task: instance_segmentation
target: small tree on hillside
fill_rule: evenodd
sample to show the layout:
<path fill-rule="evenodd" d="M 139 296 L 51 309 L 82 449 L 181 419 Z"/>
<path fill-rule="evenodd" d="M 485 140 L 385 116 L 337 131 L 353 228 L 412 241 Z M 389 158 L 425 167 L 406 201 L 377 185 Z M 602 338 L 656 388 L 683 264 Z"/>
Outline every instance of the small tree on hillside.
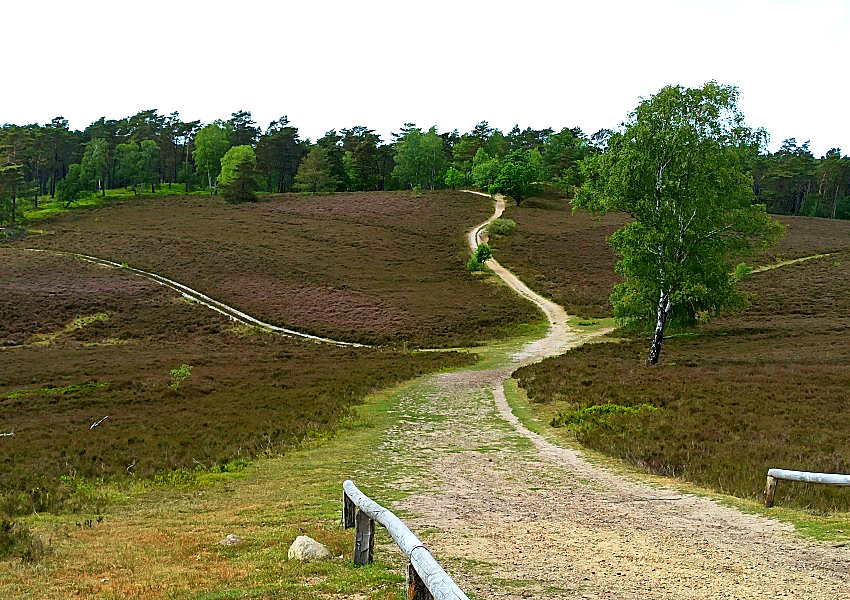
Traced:
<path fill-rule="evenodd" d="M 295 190 L 316 193 L 334 192 L 337 188 L 339 182 L 331 175 L 331 166 L 326 152 L 321 146 L 314 146 L 301 162 L 295 177 Z"/>
<path fill-rule="evenodd" d="M 232 203 L 238 203 L 256 200 L 255 190 L 257 189 L 256 172 L 256 158 L 253 148 L 248 145 L 230 147 L 221 160 L 221 173 L 219 177 L 219 182 L 225 201 Z"/>
<path fill-rule="evenodd" d="M 542 193 L 542 188 L 538 182 L 541 177 L 539 154 L 536 150 L 531 150 L 537 156 L 531 156 L 529 152 L 519 151 L 513 151 L 506 156 L 503 164 L 494 182 L 488 190 L 492 193 L 501 193 L 514 199 L 518 207 L 527 198 Z"/>
<path fill-rule="evenodd" d="M 137 187 L 140 181 L 140 173 L 139 169 L 140 157 L 140 150 L 139 145 L 133 142 L 128 142 L 117 145 L 115 154 L 116 172 L 117 179 L 124 185 L 131 187 L 135 194 L 139 193 Z"/>
<path fill-rule="evenodd" d="M 767 246 L 780 236 L 784 228 L 766 214 L 764 205 L 754 205 L 753 179 L 744 169 L 743 156 L 761 141 L 761 134 L 746 127 L 737 105 L 738 89 L 711 82 L 693 90 L 671 85 L 640 103 L 620 132 L 612 134 L 605 153 L 586 158 L 581 164 L 586 180 L 573 203 L 574 208 L 586 208 L 595 212 L 622 211 L 634 219 L 610 237 L 610 244 L 620 258 L 616 270 L 626 281 L 616 286 L 611 299 L 621 325 L 654 326 L 647 364 L 657 364 L 668 323 L 693 324 L 717 310 L 741 307 L 742 300 L 733 271 L 735 262 L 757 245 Z"/>
<path fill-rule="evenodd" d="M 160 150 L 159 144 L 153 140 L 145 140 L 140 143 L 138 172 L 140 177 L 140 183 L 150 185 L 151 193 L 155 193 L 155 186 L 159 181 L 159 172 Z"/>

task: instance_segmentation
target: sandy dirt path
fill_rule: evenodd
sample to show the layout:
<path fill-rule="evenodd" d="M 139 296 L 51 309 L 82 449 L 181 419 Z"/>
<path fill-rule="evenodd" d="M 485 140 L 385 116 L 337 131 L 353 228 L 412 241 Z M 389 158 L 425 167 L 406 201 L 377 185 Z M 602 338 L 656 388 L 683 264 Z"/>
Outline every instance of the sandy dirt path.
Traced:
<path fill-rule="evenodd" d="M 850 550 L 796 538 L 790 526 L 718 505 L 711 500 L 631 481 L 586 462 L 579 452 L 559 447 L 525 428 L 511 412 L 501 385 L 517 367 L 563 351 L 586 341 L 567 327 L 567 316 L 561 308 L 536 294 L 494 260 L 487 265 L 513 288 L 542 308 L 550 322 L 547 337 L 511 353 L 494 368 L 436 375 L 401 403 L 398 425 L 390 431 L 378 451 L 396 464 L 425 466 L 420 472 L 399 478 L 398 486 L 413 492 L 396 506 L 414 531 L 427 533 L 424 541 L 466 593 L 479 598 L 769 598 L 782 597 L 850 599 Z M 473 229 L 468 236 L 471 249 L 481 240 L 484 224 Z M 504 199 L 496 198 L 496 217 L 504 206 Z"/>

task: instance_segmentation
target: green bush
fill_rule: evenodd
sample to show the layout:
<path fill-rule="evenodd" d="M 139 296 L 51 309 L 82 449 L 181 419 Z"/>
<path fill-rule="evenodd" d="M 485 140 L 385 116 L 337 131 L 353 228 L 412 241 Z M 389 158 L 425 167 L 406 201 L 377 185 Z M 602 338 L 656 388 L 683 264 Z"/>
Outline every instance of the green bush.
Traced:
<path fill-rule="evenodd" d="M 646 411 L 655 411 L 659 408 L 647 403 L 644 403 L 633 406 L 626 406 L 610 403 L 598 405 L 593 405 L 565 412 L 559 412 L 557 416 L 553 418 L 550 424 L 554 427 L 570 426 L 590 429 L 609 416 L 616 415 L 628 415 L 635 414 Z"/>
<path fill-rule="evenodd" d="M 745 263 L 742 262 L 736 265 L 733 276 L 736 281 L 740 281 L 744 279 L 748 276 L 753 272 L 753 268 Z"/>
<path fill-rule="evenodd" d="M 517 225 L 515 221 L 505 218 L 497 218 L 487 226 L 487 231 L 489 235 L 507 235 L 513 232 Z"/>
<path fill-rule="evenodd" d="M 466 265 L 467 270 L 470 272 L 479 272 L 484 270 L 484 265 L 476 259 L 474 255 L 469 258 L 469 259 Z"/>
<path fill-rule="evenodd" d="M 181 366 L 171 370 L 170 372 L 171 380 L 169 387 L 174 390 L 179 389 L 181 382 L 191 375 L 192 367 L 191 365 L 183 364 Z"/>
<path fill-rule="evenodd" d="M 48 548 L 41 540 L 33 536 L 28 526 L 24 523 L 7 518 L 0 518 L 0 559 L 14 557 L 18 557 L 24 562 L 32 563 L 38 560 L 47 553 Z"/>
<path fill-rule="evenodd" d="M 477 262 L 483 264 L 488 260 L 492 258 L 492 251 L 489 245 L 485 243 L 478 245 L 474 254 L 474 257 Z"/>

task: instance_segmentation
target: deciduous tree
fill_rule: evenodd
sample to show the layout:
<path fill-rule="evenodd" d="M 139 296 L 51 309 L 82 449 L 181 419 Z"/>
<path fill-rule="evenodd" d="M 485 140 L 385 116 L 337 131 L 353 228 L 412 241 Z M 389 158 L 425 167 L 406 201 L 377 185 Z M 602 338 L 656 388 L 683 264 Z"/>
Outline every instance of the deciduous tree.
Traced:
<path fill-rule="evenodd" d="M 734 282 L 733 263 L 756 245 L 769 244 L 780 236 L 783 228 L 766 214 L 765 206 L 753 204 L 752 178 L 743 168 L 743 151 L 758 143 L 759 134 L 746 127 L 737 103 L 738 88 L 710 82 L 695 90 L 670 85 L 639 104 L 620 131 L 611 135 L 604 154 L 589 157 L 582 163 L 587 179 L 573 203 L 574 208 L 585 208 L 597 212 L 622 211 L 634 219 L 610 237 L 610 242 L 618 257 L 617 272 L 626 280 L 615 288 L 611 301 L 620 324 L 651 327 L 653 332 L 647 364 L 657 364 L 668 323 L 693 324 L 717 310 L 738 308 L 743 299 Z"/>
<path fill-rule="evenodd" d="M 219 183 L 226 201 L 233 203 L 238 203 L 256 200 L 255 192 L 257 188 L 256 173 L 256 156 L 253 148 L 249 144 L 231 147 L 221 159 L 221 173 L 219 177 Z"/>
<path fill-rule="evenodd" d="M 201 128 L 195 136 L 193 156 L 197 174 L 206 177 L 211 195 L 217 193 L 217 179 L 221 169 L 221 160 L 229 148 L 232 135 L 229 123 L 217 121 Z"/>
<path fill-rule="evenodd" d="M 542 163 L 539 152 L 535 149 L 530 151 L 515 151 L 508 154 L 505 158 L 496 178 L 489 188 L 491 193 L 501 193 L 513 198 L 518 206 L 529 197 L 539 194 L 542 190 L 539 182 L 542 175 L 541 171 Z"/>

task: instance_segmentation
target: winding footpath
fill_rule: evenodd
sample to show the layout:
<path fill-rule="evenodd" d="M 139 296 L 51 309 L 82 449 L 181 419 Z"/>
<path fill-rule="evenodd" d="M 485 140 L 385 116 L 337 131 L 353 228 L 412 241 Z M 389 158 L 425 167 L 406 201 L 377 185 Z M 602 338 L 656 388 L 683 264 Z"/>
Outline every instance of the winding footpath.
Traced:
<path fill-rule="evenodd" d="M 607 598 L 640 599 L 797 597 L 811 599 L 850 599 L 850 550 L 797 538 L 789 525 L 724 507 L 710 500 L 630 480 L 588 463 L 579 452 L 555 445 L 524 427 L 510 410 L 502 386 L 516 368 L 581 344 L 588 339 L 569 329 L 565 310 L 530 290 L 495 260 L 487 265 L 512 288 L 539 306 L 550 322 L 546 338 L 506 353 L 494 366 L 435 375 L 406 395 L 399 406 L 398 424 L 388 432 L 378 450 L 396 475 L 393 485 L 409 494 L 395 506 L 415 532 L 428 532 L 425 542 L 466 593 L 481 598 Z M 485 223 L 473 229 L 467 238 L 471 248 L 484 240 Z M 504 207 L 504 199 L 496 197 L 495 219 Z M 424 466 L 421 472 L 411 473 L 404 465 Z"/>

